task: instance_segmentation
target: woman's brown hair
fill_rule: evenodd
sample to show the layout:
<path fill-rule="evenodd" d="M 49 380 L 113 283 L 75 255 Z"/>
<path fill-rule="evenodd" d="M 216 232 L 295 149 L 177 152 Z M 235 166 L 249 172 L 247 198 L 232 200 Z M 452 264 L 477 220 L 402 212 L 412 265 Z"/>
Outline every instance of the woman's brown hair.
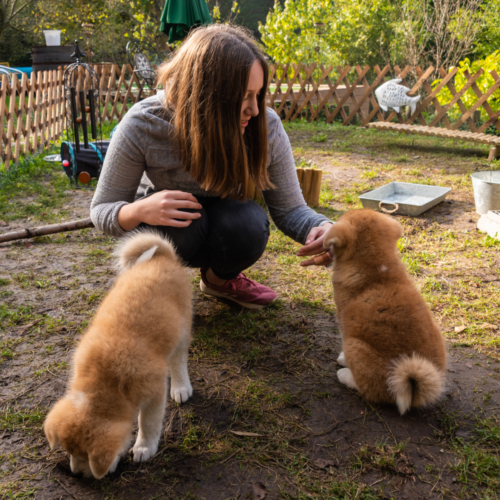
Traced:
<path fill-rule="evenodd" d="M 268 80 L 268 66 L 263 54 L 254 41 L 243 29 L 220 24 L 196 28 L 183 43 L 172 58 L 159 69 L 158 83 L 165 89 L 165 104 L 172 117 L 174 128 L 174 138 L 179 149 L 184 167 L 203 189 L 218 196 L 244 200 L 250 177 L 261 191 L 272 187 L 267 170 L 267 127 L 265 98 Z M 260 61 L 264 74 L 264 84 L 258 98 L 259 115 L 250 119 L 243 135 L 241 128 L 241 109 L 249 78 L 251 68 L 255 61 Z"/>

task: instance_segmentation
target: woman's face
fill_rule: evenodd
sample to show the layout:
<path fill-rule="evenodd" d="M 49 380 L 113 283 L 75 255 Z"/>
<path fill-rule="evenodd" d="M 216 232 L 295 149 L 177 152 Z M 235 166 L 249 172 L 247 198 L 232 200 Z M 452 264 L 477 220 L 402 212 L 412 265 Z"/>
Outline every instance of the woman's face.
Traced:
<path fill-rule="evenodd" d="M 248 124 L 250 119 L 258 115 L 259 111 L 257 98 L 263 86 L 264 80 L 264 73 L 260 63 L 257 59 L 253 64 L 250 73 L 248 84 L 244 98 L 241 111 L 241 123 L 242 133 L 245 133 L 245 128 Z"/>

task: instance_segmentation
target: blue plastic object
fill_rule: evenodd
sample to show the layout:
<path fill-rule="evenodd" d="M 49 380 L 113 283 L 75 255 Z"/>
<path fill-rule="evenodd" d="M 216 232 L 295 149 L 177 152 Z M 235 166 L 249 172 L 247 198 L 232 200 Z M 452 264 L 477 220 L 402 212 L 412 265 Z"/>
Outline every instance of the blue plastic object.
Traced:
<path fill-rule="evenodd" d="M 32 67 L 14 67 L 10 69 L 15 69 L 22 72 L 27 74 L 28 77 L 30 77 L 32 72 Z"/>

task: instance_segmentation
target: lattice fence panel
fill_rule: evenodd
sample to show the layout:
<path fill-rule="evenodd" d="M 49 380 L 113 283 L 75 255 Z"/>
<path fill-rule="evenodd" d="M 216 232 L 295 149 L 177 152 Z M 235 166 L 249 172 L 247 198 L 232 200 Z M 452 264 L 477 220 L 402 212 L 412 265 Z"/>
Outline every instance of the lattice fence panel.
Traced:
<path fill-rule="evenodd" d="M 431 85 L 436 68 L 386 67 L 362 68 L 358 66 L 334 67 L 315 63 L 307 64 L 271 64 L 267 92 L 267 103 L 279 114 L 283 121 L 294 121 L 301 117 L 310 121 L 325 119 L 329 123 L 339 119 L 343 125 L 358 124 L 367 125 L 372 121 L 429 126 L 439 125 L 450 130 L 457 130 L 465 126 L 473 133 L 482 133 L 493 124 L 500 133 L 500 112 L 495 105 L 499 98 L 493 101 L 500 91 L 500 76 L 494 71 L 489 72 L 494 82 L 487 90 L 481 90 L 477 83 L 485 71 L 481 69 L 473 75 L 465 72 L 466 83 L 461 89 L 455 88 L 456 69 L 447 72 L 442 68 L 438 70 L 442 80 L 438 85 Z M 65 119 L 63 85 L 63 69 L 52 71 L 33 73 L 31 78 L 13 76 L 11 81 L 2 74 L 0 92 L 0 160 L 6 168 L 22 156 L 46 150 L 54 141 L 59 141 L 65 129 Z M 98 72 L 102 122 L 120 120 L 139 99 L 140 83 L 131 65 L 98 64 L 93 67 Z M 411 116 L 408 110 L 383 112 L 378 104 L 374 92 L 383 83 L 398 76 L 411 90 L 409 95 L 422 95 L 415 112 Z M 473 92 L 478 100 L 469 108 L 463 100 L 467 92 Z M 451 101 L 441 104 L 438 98 L 443 90 L 451 94 Z M 154 95 L 157 91 L 143 88 L 141 98 Z M 81 74 L 77 84 L 82 90 L 87 85 Z M 478 124 L 477 116 L 482 111 L 487 120 Z"/>

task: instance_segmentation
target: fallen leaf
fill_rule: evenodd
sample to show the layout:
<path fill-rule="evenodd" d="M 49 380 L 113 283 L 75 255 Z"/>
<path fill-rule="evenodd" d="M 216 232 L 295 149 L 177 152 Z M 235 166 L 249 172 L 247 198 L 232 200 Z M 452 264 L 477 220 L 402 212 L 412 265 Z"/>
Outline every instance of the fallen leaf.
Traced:
<path fill-rule="evenodd" d="M 265 486 L 260 482 L 255 482 L 257 483 L 254 483 L 252 488 L 253 492 L 253 500 L 262 500 L 266 497 L 267 493 L 267 490 Z"/>
<path fill-rule="evenodd" d="M 228 432 L 230 432 L 238 436 L 255 437 L 259 437 L 264 436 L 261 434 L 243 431 L 232 431 L 232 430 Z"/>
<path fill-rule="evenodd" d="M 334 466 L 335 464 L 335 462 L 331 460 L 319 458 L 313 461 L 319 468 L 325 468 L 329 466 Z"/>
<path fill-rule="evenodd" d="M 31 242 L 26 242 L 25 245 L 26 248 L 30 248 L 34 246 L 33 245 Z"/>
<path fill-rule="evenodd" d="M 497 330 L 499 327 L 495 325 L 487 323 L 483 323 L 483 324 L 479 326 L 479 328 L 486 329 L 490 329 Z"/>
<path fill-rule="evenodd" d="M 295 305 L 292 301 L 290 304 L 291 309 L 294 309 L 295 307 Z"/>
<path fill-rule="evenodd" d="M 466 330 L 467 327 L 465 326 L 459 326 L 454 328 L 455 333 L 459 333 L 465 330 Z"/>
<path fill-rule="evenodd" d="M 470 363 L 466 363 L 465 366 L 470 369 L 472 369 L 472 365 Z"/>

